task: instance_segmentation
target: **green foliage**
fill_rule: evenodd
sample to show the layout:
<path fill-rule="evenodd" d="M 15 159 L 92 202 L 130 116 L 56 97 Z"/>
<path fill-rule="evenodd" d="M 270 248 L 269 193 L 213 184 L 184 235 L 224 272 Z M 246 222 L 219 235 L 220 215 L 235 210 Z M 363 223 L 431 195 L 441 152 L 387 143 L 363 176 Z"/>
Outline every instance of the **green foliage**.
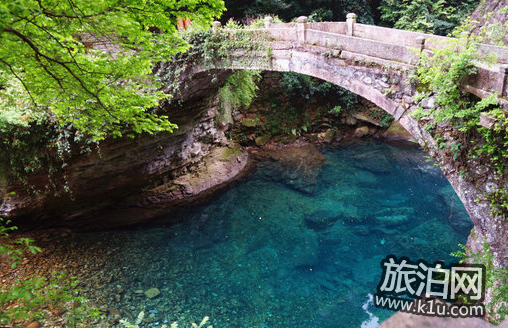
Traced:
<path fill-rule="evenodd" d="M 275 89 L 271 88 L 264 94 L 266 98 L 260 100 L 261 105 L 247 111 L 241 125 L 240 129 L 247 129 L 247 131 L 232 131 L 232 137 L 243 145 L 249 141 L 244 134 L 254 133 L 258 136 L 276 137 L 275 139 L 291 141 L 294 136 L 300 135 L 310 132 L 319 132 L 321 127 L 330 128 L 331 124 L 340 122 L 336 119 L 345 111 L 352 112 L 358 103 L 356 95 L 335 85 L 307 76 L 294 73 L 282 73 L 276 76 L 279 86 Z"/>
<path fill-rule="evenodd" d="M 494 322 L 492 323 L 499 324 L 505 318 L 508 313 L 508 305 L 506 301 L 508 298 L 508 269 L 498 267 L 494 264 L 495 258 L 494 254 L 492 254 L 490 246 L 486 240 L 484 240 L 482 246 L 482 251 L 474 254 L 466 245 L 459 244 L 463 251 L 458 251 L 451 254 L 453 256 L 460 258 L 460 263 L 472 263 L 485 265 L 486 269 L 485 285 L 485 289 L 490 290 L 492 294 L 492 301 L 485 305 L 486 309 L 496 317 L 488 318 Z"/>
<path fill-rule="evenodd" d="M 311 126 L 310 115 L 306 112 L 301 110 L 301 108 L 290 105 L 286 105 L 279 103 L 268 113 L 264 114 L 261 122 L 261 126 L 257 129 L 259 130 L 258 135 L 279 136 L 296 135 L 302 132 L 307 132 L 309 127 Z"/>
<path fill-rule="evenodd" d="M 0 255 L 5 256 L 10 263 L 12 268 L 14 268 L 19 264 L 22 257 L 27 251 L 33 254 L 40 252 L 42 250 L 38 247 L 33 245 L 33 240 L 28 238 L 19 238 L 8 242 L 0 244 Z M 0 241 L 4 240 L 9 238 L 9 232 L 16 230 L 17 228 L 13 226 L 10 226 L 11 222 L 10 220 L 5 221 L 4 219 L 0 218 Z"/>
<path fill-rule="evenodd" d="M 435 95 L 436 108 L 427 111 L 421 110 L 414 113 L 415 116 L 420 118 L 427 115 L 431 115 L 436 124 L 445 121 L 452 121 L 452 124 L 461 131 L 466 131 L 475 126 L 479 123 L 479 113 L 486 108 L 492 105 L 495 105 L 497 101 L 495 96 L 489 97 L 478 102 L 474 102 L 467 98 L 467 93 L 460 88 L 461 83 L 469 76 L 477 72 L 472 61 L 477 60 L 492 61 L 492 58 L 485 57 L 481 58 L 478 54 L 475 42 L 467 41 L 469 40 L 463 37 L 449 42 L 444 47 L 437 49 L 433 49 L 434 53 L 432 56 L 427 53 L 422 53 L 416 67 L 415 77 L 419 83 L 419 89 L 421 93 L 418 100 L 428 96 Z"/>
<path fill-rule="evenodd" d="M 320 98 L 326 99 L 330 104 L 335 103 L 340 103 L 345 109 L 350 110 L 358 103 L 357 95 L 329 82 L 325 82 L 309 76 L 290 72 L 282 75 L 281 85 L 284 95 L 285 96 L 291 99 L 306 102 Z"/>
<path fill-rule="evenodd" d="M 504 219 L 508 219 L 508 190 L 505 188 L 499 188 L 494 191 L 486 194 L 485 197 L 490 201 L 491 209 L 491 216 L 500 216 L 504 218 Z"/>
<path fill-rule="evenodd" d="M 0 36 L 2 43 L 0 50 L 0 72 L 10 80 L 18 79 L 26 92 L 20 97 L 24 103 L 28 97 L 33 106 L 54 115 L 61 125 L 71 124 L 75 128 L 99 141 L 109 135 L 116 137 L 126 134 L 130 136 L 143 132 L 172 131 L 176 126 L 168 121 L 167 117 L 158 115 L 153 110 L 166 95 L 157 89 L 160 84 L 151 73 L 154 63 L 169 60 L 173 54 L 186 50 L 188 46 L 175 29 L 177 18 L 190 18 L 194 25 L 207 26 L 224 10 L 224 3 L 220 0 L 211 0 L 204 3 L 198 0 L 171 1 L 167 0 L 107 0 L 95 1 L 79 0 L 69 1 L 47 0 L 15 0 L 0 3 Z M 105 51 L 93 48 L 93 44 Z"/>
<path fill-rule="evenodd" d="M 247 107 L 251 104 L 253 99 L 256 95 L 256 91 L 258 90 L 256 83 L 260 80 L 261 76 L 259 71 L 250 70 L 243 70 L 235 72 L 229 76 L 219 91 L 219 95 L 222 105 L 235 108 L 242 107 Z"/>
<path fill-rule="evenodd" d="M 497 120 L 496 121 L 492 129 L 488 129 L 480 126 L 478 129 L 484 142 L 476 146 L 474 150 L 475 154 L 487 158 L 492 163 L 498 174 L 502 176 L 508 169 L 508 118 L 505 112 L 498 107 L 485 112 L 485 114 Z M 508 210 L 505 212 L 508 217 Z"/>
<path fill-rule="evenodd" d="M 266 17 L 256 17 L 258 18 L 253 18 L 251 22 L 247 21 L 247 27 L 250 28 L 264 28 L 265 24 L 265 20 L 263 19 Z M 271 23 L 275 24 L 276 23 L 283 23 L 281 19 L 277 16 L 272 16 L 271 15 L 272 19 Z"/>
<path fill-rule="evenodd" d="M 508 5 L 501 9 L 497 11 L 491 11 L 488 5 L 485 5 L 485 1 L 483 1 L 479 7 L 479 14 L 484 17 L 482 18 L 483 23 L 480 27 L 475 29 L 475 33 L 477 33 L 481 38 L 483 43 L 493 44 L 500 46 L 506 46 L 507 38 L 506 39 L 508 28 L 508 21 L 500 21 L 496 19 L 496 15 L 504 14 L 508 14 Z"/>
<path fill-rule="evenodd" d="M 11 76 L 4 72 L 0 71 L 0 133 L 13 128 L 19 128 L 28 127 L 31 122 L 39 122 L 46 116 L 42 110 L 38 110 L 29 102 L 31 101 L 24 89 L 20 81 L 16 79 L 12 79 Z"/>
<path fill-rule="evenodd" d="M 232 113 L 236 109 L 245 109 L 251 104 L 253 99 L 256 95 L 258 88 L 256 84 L 261 77 L 260 72 L 258 71 L 241 70 L 235 72 L 229 76 L 223 85 L 219 90 L 219 95 L 221 110 L 220 115 L 218 118 L 222 124 L 229 124 L 233 123 Z M 251 123 L 255 125 L 255 121 Z"/>
<path fill-rule="evenodd" d="M 241 25 L 231 19 L 224 28 L 219 28 L 215 33 L 210 29 L 204 29 L 197 27 L 192 27 L 182 33 L 183 39 L 189 44 L 189 48 L 185 54 L 181 54 L 174 56 L 171 63 L 162 70 L 161 78 L 166 88 L 170 94 L 176 94 L 182 91 L 186 86 L 181 84 L 180 75 L 190 67 L 200 66 L 201 68 L 213 70 L 221 68 L 230 69 L 230 62 L 235 60 L 236 64 L 248 67 L 252 65 L 255 60 L 259 63 L 260 58 L 266 58 L 270 49 L 265 43 L 269 38 L 268 34 L 260 33 L 249 28 Z"/>
<path fill-rule="evenodd" d="M 329 9 L 323 8 L 319 8 L 315 10 L 311 12 L 311 13 L 308 17 L 308 21 L 311 22 L 321 22 L 332 21 L 333 17 L 333 12 Z"/>
<path fill-rule="evenodd" d="M 344 21 L 346 17 L 347 13 L 354 12 L 359 15 L 359 22 L 373 24 L 377 15 L 376 11 L 377 1 L 359 0 L 361 1 L 347 0 L 320 0 L 318 1 L 304 0 L 225 0 L 227 11 L 223 17 L 224 22 L 230 18 L 241 19 L 250 16 L 278 15 L 282 20 L 289 21 L 299 16 L 310 16 L 313 21 Z"/>
<path fill-rule="evenodd" d="M 11 286 L 0 285 L 0 325 L 12 325 L 19 328 L 17 322 L 29 320 L 43 320 L 47 312 L 52 308 L 64 309 L 68 310 L 65 319 L 66 325 L 72 327 L 86 319 L 97 318 L 99 314 L 97 310 L 89 307 L 86 299 L 80 296 L 81 290 L 77 289 L 78 281 L 74 278 L 70 278 L 63 274 L 54 272 L 48 277 L 43 277 L 32 275 L 23 280 L 18 279 Z M 9 226 L 11 221 L 5 221 L 0 218 L 0 257 L 4 258 L 14 268 L 19 265 L 22 257 L 28 252 L 35 254 L 42 250 L 33 244 L 34 240 L 27 238 L 20 238 L 14 239 L 10 238 L 9 233 L 17 228 Z"/>
<path fill-rule="evenodd" d="M 382 109 L 377 107 L 373 110 L 368 112 L 367 114 L 371 117 L 378 121 L 380 125 L 380 127 L 385 128 L 389 127 L 393 121 L 394 120 L 393 116 L 388 113 Z"/>
<path fill-rule="evenodd" d="M 22 83 L 3 73 L 0 77 L 0 104 L 6 104 L 0 111 L 0 166 L 13 168 L 7 174 L 10 182 L 23 183 L 27 190 L 33 188 L 25 178 L 31 174 L 44 170 L 49 179 L 43 190 L 32 190 L 36 192 L 60 192 L 62 184 L 66 190 L 66 177 L 60 174 L 66 165 L 66 161 L 72 154 L 88 152 L 98 147 L 98 143 L 70 123 L 64 125 L 40 106 L 35 108 L 28 100 L 28 95 L 23 96 Z M 191 29 L 177 34 L 187 48 L 187 53 L 173 56 L 168 68 L 163 71 L 167 74 L 160 79 L 168 93 L 176 95 L 184 87 L 179 80 L 180 75 L 186 68 L 200 65 L 205 68 L 221 62 L 226 66 L 228 60 L 232 60 L 234 51 L 246 51 L 238 62 L 253 60 L 258 57 L 259 52 L 266 52 L 266 46 L 262 43 L 264 35 L 247 30 L 232 21 L 227 27 L 240 29 L 235 33 L 223 28 L 214 34 L 211 29 L 194 25 Z M 244 77 L 243 81 L 239 80 L 237 85 L 243 87 L 238 90 L 246 93 L 235 94 L 241 102 L 245 103 L 253 94 L 253 84 L 248 83 L 247 73 L 241 73 L 236 77 Z M 108 128 L 105 124 L 98 133 L 107 133 Z M 128 125 L 123 125 L 127 130 Z"/>
<path fill-rule="evenodd" d="M 333 107 L 327 112 L 330 114 L 336 117 L 339 117 L 343 110 L 342 106 L 338 105 Z"/>
<path fill-rule="evenodd" d="M 381 23 L 387 26 L 414 31 L 442 35 L 448 34 L 466 18 L 478 4 L 480 0 L 468 0 L 464 1 L 452 0 L 400 0 L 382 0 L 379 9 L 381 13 Z"/>

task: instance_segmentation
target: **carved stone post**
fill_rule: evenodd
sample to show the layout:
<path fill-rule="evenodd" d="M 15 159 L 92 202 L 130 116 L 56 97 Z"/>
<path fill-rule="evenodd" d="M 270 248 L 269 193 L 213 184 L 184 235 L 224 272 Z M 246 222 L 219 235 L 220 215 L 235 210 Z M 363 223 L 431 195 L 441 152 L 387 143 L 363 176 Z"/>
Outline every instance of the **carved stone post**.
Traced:
<path fill-rule="evenodd" d="M 508 65 L 500 65 L 499 71 L 500 75 L 500 77 L 498 83 L 497 91 L 500 97 L 501 96 L 502 97 L 508 95 L 505 91 L 506 88 L 508 83 Z"/>
<path fill-rule="evenodd" d="M 297 31 L 298 41 L 301 43 L 305 43 L 306 41 L 306 34 L 307 24 L 308 18 L 305 16 L 301 16 L 297 18 Z"/>
<path fill-rule="evenodd" d="M 218 30 L 221 26 L 221 22 L 217 21 L 214 21 L 212 24 L 212 29 L 213 33 L 217 33 Z"/>
<path fill-rule="evenodd" d="M 424 50 L 425 46 L 425 44 L 426 38 L 423 36 L 419 36 L 415 38 L 415 40 L 416 46 L 415 44 L 416 49 L 420 52 Z"/>
<path fill-rule="evenodd" d="M 273 19 L 271 16 L 266 16 L 264 19 L 264 25 L 265 29 L 268 29 L 269 28 L 271 23 L 272 23 Z"/>
<path fill-rule="evenodd" d="M 350 36 L 354 36 L 354 26 L 356 22 L 356 19 L 357 15 L 353 13 L 348 13 L 346 17 L 348 19 L 346 20 L 347 26 L 347 35 Z"/>

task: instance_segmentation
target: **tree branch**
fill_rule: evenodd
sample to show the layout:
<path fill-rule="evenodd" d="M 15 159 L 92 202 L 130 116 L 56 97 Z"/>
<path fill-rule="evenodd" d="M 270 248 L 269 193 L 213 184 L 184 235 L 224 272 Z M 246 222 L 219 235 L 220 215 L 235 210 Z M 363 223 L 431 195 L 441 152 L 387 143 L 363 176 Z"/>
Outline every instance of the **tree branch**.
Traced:
<path fill-rule="evenodd" d="M 45 71 L 53 78 L 58 82 L 61 87 L 65 90 L 61 84 L 61 80 L 52 73 L 41 61 L 39 57 L 42 57 L 51 62 L 53 62 L 59 65 L 65 69 L 80 85 L 83 90 L 94 98 L 101 107 L 110 115 L 116 119 L 119 119 L 114 115 L 113 115 L 107 107 L 103 103 L 98 95 L 90 90 L 88 88 L 80 77 L 78 77 L 74 71 L 68 66 L 69 62 L 63 62 L 56 59 L 48 56 L 42 53 L 34 43 L 29 38 L 18 31 L 10 27 L 4 27 L 3 29 L 4 31 L 15 35 L 30 46 L 35 53 L 36 60 L 40 63 Z"/>
<path fill-rule="evenodd" d="M 104 13 L 102 13 L 95 15 L 82 15 L 84 16 L 73 15 L 63 14 L 65 13 L 58 14 L 50 11 L 42 5 L 41 0 L 37 0 L 37 2 L 42 11 L 42 13 L 46 15 L 51 17 L 62 18 L 68 18 L 81 20 L 79 19 L 84 18 L 88 18 L 95 17 Z"/>
<path fill-rule="evenodd" d="M 0 58 L 0 62 L 7 66 L 16 79 L 20 81 L 20 82 L 23 86 L 29 96 L 29 97 L 34 105 L 35 106 L 37 107 L 37 103 L 33 97 L 31 92 L 27 86 L 24 81 L 16 72 L 12 66 L 12 65 Z"/>

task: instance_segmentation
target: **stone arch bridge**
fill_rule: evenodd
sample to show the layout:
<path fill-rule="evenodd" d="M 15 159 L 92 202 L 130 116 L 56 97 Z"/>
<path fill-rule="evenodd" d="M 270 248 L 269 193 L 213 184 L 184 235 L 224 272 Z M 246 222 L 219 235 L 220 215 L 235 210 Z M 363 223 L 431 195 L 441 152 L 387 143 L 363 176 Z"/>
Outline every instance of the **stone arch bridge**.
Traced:
<path fill-rule="evenodd" d="M 0 191 L 16 191 L 16 195 L 0 201 L 0 217 L 23 219 L 37 225 L 40 219 L 47 219 L 60 226 L 80 226 L 86 230 L 101 220 L 101 227 L 130 224 L 165 213 L 169 204 L 177 204 L 229 181 L 239 174 L 241 168 L 247 161 L 247 154 L 230 154 L 232 161 L 208 160 L 214 175 L 202 169 L 205 156 L 212 155 L 222 159 L 226 153 L 215 152 L 219 147 L 226 152 L 227 144 L 223 132 L 216 128 L 213 115 L 218 105 L 213 98 L 218 82 L 213 83 L 208 71 L 213 69 L 225 76 L 234 69 L 254 69 L 295 72 L 313 76 L 341 86 L 371 101 L 395 117 L 429 153 L 435 157 L 471 216 L 476 232 L 471 234 L 469 245 L 474 249 L 479 249 L 484 236 L 490 244 L 500 265 L 508 265 L 508 221 L 490 216 L 489 200 L 474 201 L 499 184 L 491 168 L 478 166 L 474 175 L 478 178 L 475 184 L 462 178 L 457 170 L 427 132 L 409 113 L 419 105 L 414 102 L 415 88 L 409 82 L 410 62 L 418 57 L 419 53 L 432 51 L 432 47 L 440 47 L 443 37 L 366 25 L 356 23 L 355 15 L 349 14 L 346 22 L 308 23 L 305 17 L 300 17 L 295 23 L 275 24 L 266 18 L 264 28 L 249 30 L 256 34 L 269 35 L 269 57 L 266 52 L 252 55 L 234 52 L 229 60 L 202 67 L 187 67 L 184 72 L 186 88 L 182 88 L 180 99 L 191 99 L 184 110 L 177 106 L 168 109 L 168 116 L 181 127 L 173 134 L 159 134 L 155 136 L 141 136 L 133 140 L 120 139 L 110 140 L 101 145 L 101 155 L 95 153 L 76 156 L 65 169 L 69 186 L 75 193 L 58 198 L 43 194 L 34 195 L 25 191 L 25 186 L 9 186 L 0 173 Z M 507 73 L 508 48 L 480 44 L 478 48 L 481 53 L 497 53 L 498 62 L 490 67 L 477 63 L 478 74 L 469 78 L 464 88 L 480 97 L 486 97 L 495 92 L 500 95 L 503 106 L 507 109 L 508 85 Z M 163 74 L 172 69 L 170 64 L 160 66 L 158 73 Z M 45 180 L 45 175 L 31 177 L 30 184 Z M 422 107 L 433 107 L 433 99 L 423 99 Z M 216 24 L 212 27 L 216 30 L 220 27 Z"/>
<path fill-rule="evenodd" d="M 468 212 L 475 226 L 475 233 L 471 234 L 469 245 L 474 249 L 480 249 L 482 240 L 486 238 L 499 260 L 498 265 L 506 266 L 508 262 L 508 221 L 490 216 L 490 207 L 488 201 L 484 200 L 477 202 L 487 192 L 491 192 L 497 182 L 488 167 L 479 167 L 475 174 L 482 177 L 481 181 L 474 184 L 463 179 L 456 168 L 446 159 L 444 154 L 435 144 L 434 140 L 421 124 L 408 114 L 419 106 L 430 108 L 434 106 L 433 98 L 424 99 L 418 105 L 413 99 L 416 93 L 415 87 L 408 81 L 413 65 L 422 51 L 432 53 L 432 49 L 446 46 L 445 41 L 451 38 L 356 23 L 356 14 L 348 14 L 346 22 L 308 22 L 306 17 L 301 17 L 294 23 L 273 23 L 270 17 L 265 18 L 265 27 L 252 31 L 262 33 L 268 33 L 270 40 L 270 55 L 262 54 L 258 58 L 240 53 L 223 62 L 217 63 L 206 69 L 196 67 L 190 75 L 190 80 L 211 69 L 226 70 L 252 69 L 299 73 L 311 76 L 336 84 L 369 100 L 393 116 L 420 144 L 426 150 L 437 159 L 445 175 L 451 183 Z M 497 92 L 502 107 L 508 110 L 508 48 L 483 44 L 478 44 L 478 50 L 481 54 L 494 53 L 497 57 L 497 63 L 489 66 L 476 62 L 477 74 L 469 77 L 462 86 L 465 90 L 483 99 Z M 482 125 L 489 127 L 488 117 L 482 117 Z M 214 31 L 220 29 L 220 23 L 216 22 L 213 27 Z"/>

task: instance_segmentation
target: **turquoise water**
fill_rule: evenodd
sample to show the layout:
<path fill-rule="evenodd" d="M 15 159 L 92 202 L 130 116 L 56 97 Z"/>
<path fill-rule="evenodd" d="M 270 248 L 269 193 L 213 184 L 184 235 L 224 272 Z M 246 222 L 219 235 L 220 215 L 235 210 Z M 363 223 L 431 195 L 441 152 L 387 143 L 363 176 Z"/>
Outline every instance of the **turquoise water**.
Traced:
<path fill-rule="evenodd" d="M 438 168 L 427 162 L 422 151 L 413 147 L 401 147 L 375 141 L 368 141 L 335 148 L 321 149 L 326 159 L 314 185 L 304 191 L 295 189 L 295 176 L 280 174 L 287 169 L 274 162 L 261 163 L 257 171 L 245 181 L 228 190 L 206 206 L 186 215 L 177 223 L 120 232 L 115 234 L 128 234 L 131 241 L 120 247 L 126 261 L 121 285 L 129 290 L 157 287 L 161 292 L 160 297 L 151 300 L 140 297 L 125 297 L 113 306 L 126 309 L 134 315 L 143 309 L 150 318 L 141 325 L 156 326 L 177 320 L 183 326 L 209 315 L 213 327 L 306 328 L 359 327 L 370 318 L 362 306 L 375 291 L 381 277 L 380 261 L 388 255 L 406 256 L 415 261 L 419 259 L 451 261 L 449 253 L 458 249 L 457 244 L 466 242 L 472 223 L 453 190 Z M 366 309 L 382 320 L 393 313 L 370 306 Z"/>

